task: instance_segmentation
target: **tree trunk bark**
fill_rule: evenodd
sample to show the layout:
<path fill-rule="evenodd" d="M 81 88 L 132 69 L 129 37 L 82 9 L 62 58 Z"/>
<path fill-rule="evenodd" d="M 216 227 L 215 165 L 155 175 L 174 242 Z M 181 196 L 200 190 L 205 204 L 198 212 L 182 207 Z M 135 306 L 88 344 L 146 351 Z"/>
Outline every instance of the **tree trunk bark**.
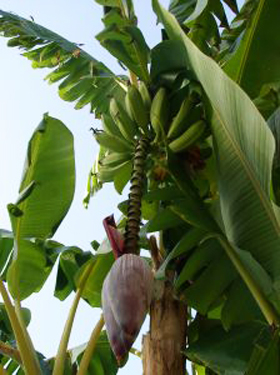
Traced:
<path fill-rule="evenodd" d="M 161 298 L 153 301 L 150 310 L 150 332 L 143 337 L 143 363 L 144 375 L 186 375 L 186 359 L 182 352 L 186 346 L 187 324 L 187 306 L 178 300 L 174 299 L 170 283 L 165 282 L 163 292 Z"/>

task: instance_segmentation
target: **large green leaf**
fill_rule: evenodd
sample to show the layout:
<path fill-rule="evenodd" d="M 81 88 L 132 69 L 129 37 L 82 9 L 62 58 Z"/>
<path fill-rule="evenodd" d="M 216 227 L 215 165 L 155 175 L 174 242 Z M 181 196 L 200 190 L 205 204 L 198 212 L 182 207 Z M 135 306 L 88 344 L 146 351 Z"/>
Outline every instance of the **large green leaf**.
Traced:
<path fill-rule="evenodd" d="M 214 326 L 214 327 L 201 332 L 201 336 L 197 341 L 190 345 L 186 352 L 188 357 L 192 360 L 196 362 L 202 363 L 220 375 L 243 375 L 249 361 L 253 348 L 254 341 L 256 340 L 262 330 L 266 330 L 268 335 L 268 326 L 258 322 L 234 327 L 230 332 L 225 332 L 221 326 Z M 253 373 L 259 375 L 261 373 Z"/>
<path fill-rule="evenodd" d="M 101 375 L 115 375 L 118 371 L 118 367 L 117 362 L 113 353 L 110 347 L 106 332 L 102 331 L 99 337 L 91 360 L 89 365 L 88 374 Z M 80 363 L 83 354 L 86 348 L 87 343 L 69 350 L 68 352 L 71 360 L 72 365 Z M 95 327 L 90 326 L 89 322 L 89 330 L 91 330 Z"/>
<path fill-rule="evenodd" d="M 114 257 L 108 239 L 106 238 L 99 247 L 96 255 L 92 255 L 90 252 L 85 252 L 76 247 L 64 247 L 60 258 L 55 289 L 55 296 L 61 300 L 66 299 L 71 292 L 76 289 L 79 282 L 84 275 L 84 271 L 88 268 L 90 264 L 92 268 L 86 283 L 83 289 L 82 296 L 92 307 L 101 307 L 101 293 L 103 282 L 114 261 Z"/>
<path fill-rule="evenodd" d="M 189 301 L 190 305 L 196 309 L 203 314 L 206 314 L 209 310 L 213 309 L 214 305 L 219 299 L 222 295 L 223 296 L 229 286 L 236 277 L 236 272 L 232 265 L 229 263 L 228 259 L 225 254 L 220 254 L 220 256 L 216 257 L 215 261 L 208 265 L 206 269 L 202 268 L 202 272 L 194 283 L 185 289 L 184 295 L 187 301 Z"/>
<path fill-rule="evenodd" d="M 8 46 L 17 47 L 26 51 L 23 55 L 32 61 L 33 68 L 47 68 L 55 69 L 45 78 L 51 83 L 63 80 L 59 87 L 59 94 L 62 99 L 69 101 L 77 101 L 75 109 L 80 109 L 89 103 L 92 110 L 98 114 L 107 111 L 109 103 L 108 97 L 114 96 L 122 99 L 125 93 L 120 84 L 124 79 L 115 75 L 102 63 L 95 59 L 80 48 L 80 46 L 67 40 L 55 33 L 39 25 L 34 22 L 4 11 L 0 11 L 0 35 L 9 38 Z"/>
<path fill-rule="evenodd" d="M 267 119 L 279 108 L 280 104 L 280 81 L 278 81 L 269 83 L 263 85 L 258 96 L 254 99 L 254 103 L 264 118 Z"/>
<path fill-rule="evenodd" d="M 149 82 L 149 74 L 147 66 L 149 59 L 149 48 L 145 41 L 144 37 L 139 28 L 135 27 L 135 21 L 133 18 L 132 20 L 123 15 L 118 8 L 113 8 L 103 19 L 105 29 L 96 36 L 97 39 L 101 44 L 106 49 L 129 69 L 144 81 Z"/>
<path fill-rule="evenodd" d="M 155 46 L 151 51 L 151 77 L 154 82 L 161 76 L 165 74 L 179 74 L 185 67 L 185 61 L 184 54 L 182 54 L 182 50 L 179 43 L 169 40 L 164 40 L 164 41 Z"/>
<path fill-rule="evenodd" d="M 46 114 L 33 135 L 29 143 L 24 173 L 19 192 L 20 194 L 16 205 L 8 205 L 15 239 L 15 247 L 13 261 L 8 271 L 8 282 L 11 293 L 16 298 L 23 299 L 41 288 L 50 272 L 53 262 L 48 262 L 48 254 L 43 241 L 52 236 L 69 209 L 73 198 L 75 185 L 75 165 L 74 158 L 73 137 L 71 133 L 62 122 L 51 117 Z M 29 238 L 36 238 L 30 242 Z"/>
<path fill-rule="evenodd" d="M 6 369 L 4 374 L 11 375 L 15 374 L 20 375 L 24 375 L 25 373 L 21 366 L 15 358 L 5 357 L 7 356 L 1 355 L 0 356 L 0 372 L 2 369 L 1 365 L 2 366 Z M 45 357 L 40 353 L 36 352 L 39 362 L 41 369 L 41 374 L 44 375 L 51 375 L 51 368 Z M 11 341 L 13 342 L 7 342 L 7 344 L 13 346 L 15 342 Z M 69 372 L 68 374 L 64 374 L 67 375 L 71 375 Z"/>
<path fill-rule="evenodd" d="M 147 223 L 143 228 L 147 234 L 148 233 L 156 232 L 167 229 L 175 227 L 183 223 L 182 219 L 176 214 L 171 211 L 168 207 L 159 211 L 156 216 Z"/>
<path fill-rule="evenodd" d="M 262 333 L 255 342 L 254 349 L 249 362 L 248 367 L 246 370 L 246 375 L 256 375 L 254 374 L 263 375 L 267 374 L 272 375 L 278 375 L 280 368 L 279 343 L 279 332 L 278 330 L 274 332 L 273 337 L 265 332 Z"/>
<path fill-rule="evenodd" d="M 239 277 L 230 287 L 227 291 L 227 297 L 222 309 L 221 314 L 221 320 L 223 325 L 225 329 L 229 330 L 233 325 L 237 325 L 248 322 L 254 320 L 264 320 L 262 313 L 252 296 L 244 282 Z"/>
<path fill-rule="evenodd" d="M 195 186 L 190 178 L 187 173 L 182 173 L 182 161 L 173 153 L 168 148 L 167 155 L 168 156 L 167 163 L 167 167 L 170 174 L 174 182 L 184 195 L 185 200 L 179 200 L 170 206 L 171 211 L 177 214 L 181 219 L 198 227 L 200 227 L 209 231 L 219 232 L 219 228 L 213 217 L 211 215 L 206 205 L 203 201 L 199 194 L 198 190 Z"/>
<path fill-rule="evenodd" d="M 5 342 L 7 341 L 11 341 L 15 339 L 14 333 L 8 316 L 6 310 L 4 303 L 0 303 L 0 340 Z M 29 309 L 25 308 L 21 308 L 21 310 L 24 322 L 26 326 L 28 326 L 31 320 L 31 312 Z"/>
<path fill-rule="evenodd" d="M 95 2 L 99 4 L 104 6 L 104 13 L 107 14 L 111 9 L 112 8 L 118 8 L 124 16 L 135 21 L 135 15 L 134 11 L 133 0 L 127 0 L 123 1 L 117 0 L 95 0 Z"/>
<path fill-rule="evenodd" d="M 90 262 L 94 262 L 89 276 L 85 285 L 83 289 L 82 296 L 92 307 L 101 307 L 101 292 L 103 284 L 108 272 L 110 271 L 111 267 L 115 260 L 112 251 L 111 246 L 107 238 L 101 243 L 101 244 L 95 257 L 87 262 L 76 274 L 75 281 L 78 285 L 80 277 L 83 273 L 83 271 L 87 266 Z"/>
<path fill-rule="evenodd" d="M 224 253 L 223 249 L 219 243 L 213 239 L 205 240 L 202 239 L 203 233 L 200 233 L 200 237 L 196 233 L 189 231 L 182 239 L 166 259 L 162 266 L 157 273 L 157 277 L 163 277 L 165 268 L 175 258 L 181 256 L 186 257 L 180 261 L 180 269 L 177 277 L 175 281 L 175 286 L 181 295 L 191 307 L 195 308 L 200 314 L 206 314 L 212 311 L 215 307 L 219 306 L 221 313 L 220 318 L 225 329 L 231 328 L 231 326 L 257 319 L 264 319 L 256 302 L 252 297 L 247 287 L 241 279 L 228 258 Z M 278 304 L 272 287 L 272 283 L 265 271 L 254 261 L 248 252 L 243 252 L 239 250 L 238 254 L 243 262 L 251 272 L 253 278 L 261 293 L 266 293 L 267 298 L 271 297 L 272 303 Z M 243 312 L 241 316 L 240 312 L 241 308 Z"/>
<path fill-rule="evenodd" d="M 180 23 L 184 22 L 185 19 L 190 16 L 194 9 L 196 4 L 196 0 L 187 0 L 189 1 L 183 0 L 172 0 L 170 3 L 169 7 L 169 11 L 175 16 Z"/>
<path fill-rule="evenodd" d="M 56 280 L 54 296 L 61 300 L 65 300 L 69 295 L 72 291 L 76 289 L 75 280 L 76 274 L 79 270 L 93 255 L 89 252 L 82 251 L 80 248 L 71 246 L 73 247 L 63 247 L 62 252 L 59 259 L 59 263 Z"/>
<path fill-rule="evenodd" d="M 186 255 L 195 247 L 196 247 L 203 238 L 205 234 L 205 233 L 202 229 L 193 227 L 183 235 L 173 248 L 164 260 L 164 261 L 161 265 L 156 274 L 156 279 L 161 279 L 165 277 L 165 273 L 166 269 L 171 261 L 176 258 L 182 255 Z M 188 280 L 186 277 L 184 281 Z"/>
<path fill-rule="evenodd" d="M 219 18 L 222 13 L 224 18 L 225 16 L 221 0 L 171 0 L 169 7 L 169 11 L 175 16 L 180 23 L 198 18 L 205 9 L 209 3 L 210 5 L 210 11 L 214 11 L 215 15 Z M 224 4 L 225 3 L 230 7 L 233 12 L 237 13 L 238 11 L 236 0 L 224 0 Z"/>
<path fill-rule="evenodd" d="M 280 41 L 278 35 L 278 27 L 280 6 L 278 0 L 261 0 L 249 2 L 245 5 L 244 10 L 243 29 L 246 24 L 245 33 L 242 29 L 242 34 L 239 34 L 238 46 L 230 57 L 224 68 L 231 78 L 235 80 L 252 98 L 258 96 L 261 88 L 264 84 L 272 82 L 279 81 L 280 77 L 279 65 L 280 63 Z M 241 16 L 237 17 L 237 21 L 241 21 L 242 12 Z M 248 13 L 248 7 L 252 9 Z"/>
<path fill-rule="evenodd" d="M 270 200 L 270 184 L 271 170 L 275 144 L 274 139 L 264 120 L 248 97 L 219 67 L 213 60 L 201 53 L 185 35 L 173 16 L 161 7 L 157 1 L 153 0 L 154 8 L 162 21 L 170 38 L 179 42 L 185 55 L 186 68 L 191 68 L 202 85 L 206 93 L 212 107 L 213 132 L 215 144 L 215 149 L 218 165 L 218 173 L 220 189 L 221 211 L 227 237 L 235 245 L 250 252 L 271 277 L 277 290 L 280 273 L 280 243 L 279 238 L 280 228 Z"/>

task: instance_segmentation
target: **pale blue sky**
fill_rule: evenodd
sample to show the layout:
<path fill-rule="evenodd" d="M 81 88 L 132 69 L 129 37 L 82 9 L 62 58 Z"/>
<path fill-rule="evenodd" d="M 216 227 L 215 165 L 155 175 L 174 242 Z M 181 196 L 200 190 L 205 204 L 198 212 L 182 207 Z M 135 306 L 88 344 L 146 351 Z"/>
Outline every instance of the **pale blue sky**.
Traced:
<path fill-rule="evenodd" d="M 58 97 L 55 86 L 49 86 L 42 79 L 49 71 L 32 70 L 30 62 L 21 56 L 19 50 L 6 47 L 6 40 L 2 38 L 0 42 L 1 59 L 0 64 L 0 80 L 1 84 L 0 97 L 0 127 L 1 133 L 0 142 L 1 178 L 0 191 L 0 228 L 10 228 L 6 207 L 7 204 L 16 200 L 28 140 L 45 112 L 63 121 L 73 132 L 75 139 L 77 182 L 75 198 L 70 211 L 53 238 L 67 245 L 76 245 L 85 250 L 90 250 L 90 242 L 94 239 L 101 241 L 105 234 L 102 224 L 102 219 L 113 212 L 117 213 L 116 203 L 126 198 L 120 196 L 108 185 L 92 199 L 89 209 L 85 210 L 82 205 L 89 169 L 94 160 L 98 148 L 89 131 L 90 126 L 96 126 L 96 121 L 87 108 L 76 112 L 73 104 L 64 102 Z M 102 28 L 101 18 L 103 9 L 92 0 L 85 0 L 81 3 L 74 0 L 0 0 L 0 9 L 13 12 L 27 18 L 33 16 L 36 22 L 58 33 L 71 41 L 85 44 L 84 49 L 116 72 L 121 72 L 120 66 L 99 44 L 94 37 Z M 36 348 L 47 356 L 53 356 L 56 352 L 59 340 L 73 295 L 62 303 L 53 297 L 55 274 L 54 271 L 42 291 L 27 299 L 23 305 L 32 309 L 32 321 L 30 325 L 30 332 Z M 70 348 L 86 341 L 99 317 L 100 311 L 89 307 L 86 303 L 82 302 L 78 311 L 70 342 Z M 160 27 L 156 27 L 156 19 L 151 9 L 150 1 L 134 0 L 140 26 L 151 48 L 160 41 Z M 119 371 L 120 375 L 141 374 L 141 361 L 132 354 L 127 366 Z M 141 348 L 141 338 L 137 339 L 136 347 Z M 168 6 L 169 0 L 161 0 L 164 6 Z"/>

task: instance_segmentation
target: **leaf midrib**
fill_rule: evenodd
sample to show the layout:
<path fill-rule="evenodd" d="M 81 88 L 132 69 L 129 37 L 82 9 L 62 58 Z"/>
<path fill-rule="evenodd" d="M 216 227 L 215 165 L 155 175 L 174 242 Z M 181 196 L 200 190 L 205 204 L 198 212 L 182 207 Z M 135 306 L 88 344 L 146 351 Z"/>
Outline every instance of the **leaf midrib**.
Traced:
<path fill-rule="evenodd" d="M 212 103 L 215 113 L 225 132 L 230 143 L 238 156 L 240 161 L 243 166 L 243 168 L 248 176 L 250 181 L 255 189 L 256 192 L 259 197 L 262 204 L 277 234 L 280 235 L 280 228 L 273 212 L 272 206 L 269 201 L 267 197 L 263 194 L 263 190 L 258 179 L 256 178 L 255 174 L 252 170 L 251 166 L 247 159 L 243 157 L 243 153 L 235 140 L 231 135 L 225 123 L 222 119 L 219 112 L 216 108 L 214 104 Z"/>
<path fill-rule="evenodd" d="M 239 72 L 237 76 L 236 82 L 240 85 L 242 80 L 246 64 L 253 39 L 261 14 L 265 1 L 266 0 L 260 0 L 259 4 L 254 17 L 253 18 L 252 27 L 249 31 L 248 41 L 248 45 L 245 49 L 244 57 L 241 61 Z"/>

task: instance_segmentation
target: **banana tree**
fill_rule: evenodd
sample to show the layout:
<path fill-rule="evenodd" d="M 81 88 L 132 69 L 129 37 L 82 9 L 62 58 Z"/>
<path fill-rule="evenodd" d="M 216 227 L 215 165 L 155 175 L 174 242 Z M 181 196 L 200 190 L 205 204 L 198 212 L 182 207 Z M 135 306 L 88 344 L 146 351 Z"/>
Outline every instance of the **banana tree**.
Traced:
<path fill-rule="evenodd" d="M 259 375 L 279 373 L 280 276 L 279 171 L 279 39 L 274 29 L 278 22 L 279 6 L 276 0 L 247 1 L 239 10 L 236 0 L 172 0 L 167 11 L 158 0 L 153 0 L 151 6 L 162 26 L 162 40 L 150 49 L 139 27 L 132 1 L 96 0 L 104 9 L 104 29 L 95 37 L 126 69 L 127 74 L 117 74 L 73 43 L 34 22 L 0 10 L 0 32 L 8 41 L 8 46 L 21 48 L 34 68 L 49 68 L 48 83 L 59 82 L 59 96 L 64 100 L 74 102 L 76 110 L 90 104 L 90 110 L 101 122 L 101 129 L 91 129 L 100 149 L 89 175 L 85 207 L 105 183 L 113 183 L 117 192 L 127 196 L 119 206 L 120 218 L 117 224 L 112 216 L 103 219 L 107 237 L 101 245 L 93 241 L 94 254 L 53 242 L 51 238 L 69 208 L 74 192 L 74 169 L 72 139 L 66 127 L 59 121 L 46 115 L 29 143 L 26 167 L 18 201 L 8 206 L 13 232 L 2 231 L 0 239 L 2 280 L 0 289 L 4 302 L 3 341 L 0 345 L 3 372 L 33 374 L 116 374 L 119 367 L 124 366 L 130 352 L 142 356 L 144 375 L 185 374 L 190 370 L 195 374 Z M 55 295 L 63 301 L 74 290 L 75 296 L 56 357 L 48 361 L 36 352 L 27 331 L 28 313 L 21 306 L 21 301 L 43 286 L 58 256 L 59 262 Z M 102 307 L 103 313 L 87 344 L 75 349 L 68 349 L 69 338 L 78 303 L 82 297 L 93 307 Z M 132 347 L 147 313 L 150 317 L 150 331 L 143 336 L 143 347 L 140 355 Z M 230 23 L 227 16 L 226 6 L 236 15 Z M 10 345 L 16 339 L 16 348 Z"/>

